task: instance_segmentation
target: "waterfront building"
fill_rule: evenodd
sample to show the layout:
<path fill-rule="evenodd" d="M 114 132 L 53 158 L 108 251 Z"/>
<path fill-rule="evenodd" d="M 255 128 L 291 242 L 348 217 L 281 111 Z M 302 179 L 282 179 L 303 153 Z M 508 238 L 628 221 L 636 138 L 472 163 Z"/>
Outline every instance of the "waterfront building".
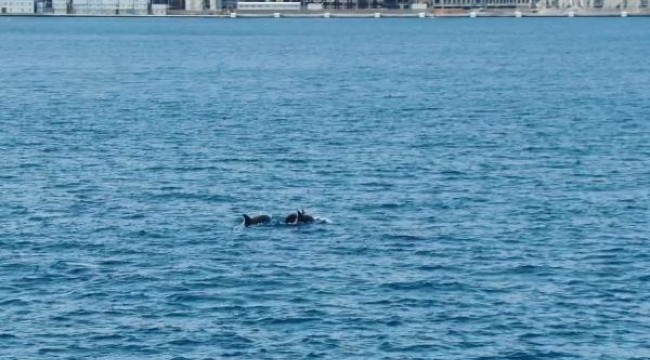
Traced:
<path fill-rule="evenodd" d="M 308 10 L 329 10 L 386 9 L 437 10 L 445 12 L 453 12 L 472 9 L 487 11 L 505 9 L 538 10 L 550 10 L 554 9 L 563 10 L 569 9 L 600 10 L 621 10 L 628 9 L 632 10 L 648 8 L 649 0 L 302 0 L 300 8 Z M 241 0 L 236 2 L 236 8 L 243 10 L 281 10 L 284 6 L 282 1 Z M 207 9 L 201 5 L 204 0 L 185 0 L 187 4 L 191 2 L 196 2 L 196 6 L 186 6 L 186 10 L 200 11 Z M 222 6 L 226 7 L 230 0 L 223 0 Z"/>
<path fill-rule="evenodd" d="M 650 0 L 316 0 L 288 1 L 276 0 L 270 1 L 254 0 L 0 0 L 0 10 L 2 14 L 65 14 L 88 15 L 165 15 L 169 13 L 176 14 L 214 14 L 239 11 L 246 12 L 295 12 L 305 11 L 310 12 L 349 11 L 378 9 L 416 11 L 423 15 L 427 12 L 435 14 L 470 14 L 473 18 L 480 12 L 489 15 L 513 14 L 518 17 L 526 13 L 535 13 L 555 15 L 560 14 L 569 16 L 601 13 L 606 15 L 619 13 L 623 16 L 627 16 L 628 12 L 639 12 L 648 13 Z"/>
<path fill-rule="evenodd" d="M 204 10 L 204 1 L 202 0 L 185 0 L 185 10 L 188 11 L 200 11 Z"/>
<path fill-rule="evenodd" d="M 0 13 L 5 14 L 31 14 L 35 13 L 35 5 L 34 0 L 0 0 Z"/>
<path fill-rule="evenodd" d="M 52 0 L 52 13 L 58 15 L 67 14 L 69 5 L 67 0 Z"/>
<path fill-rule="evenodd" d="M 425 10 L 446 13 L 459 13 L 467 11 L 483 11 L 487 12 L 505 10 L 513 10 L 527 12 L 564 11 L 583 10 L 587 12 L 610 11 L 637 10 L 648 9 L 650 0 L 301 0 L 299 9 L 308 11 L 337 10 L 341 11 L 350 10 L 379 9 L 412 10 L 418 11 Z M 231 10 L 237 9 L 247 11 L 265 11 L 282 10 L 288 0 L 220 0 L 221 8 Z M 216 8 L 204 4 L 209 0 L 183 0 L 187 3 L 194 1 L 196 4 L 184 9 L 198 11 Z"/>
<path fill-rule="evenodd" d="M 180 7 L 189 12 L 206 12 L 204 11 L 212 12 L 221 11 L 223 7 L 221 0 L 184 0 L 184 7 Z"/>
<path fill-rule="evenodd" d="M 167 4 L 152 4 L 151 9 L 151 14 L 154 15 L 167 15 L 168 8 L 169 8 Z"/>
<path fill-rule="evenodd" d="M 578 0 L 543 0 L 538 3 L 538 7 L 542 9 L 551 9 L 555 8 L 562 9 L 592 9 L 596 10 L 603 9 L 601 10 L 632 9 L 647 8 L 648 4 L 647 0 Z"/>
<path fill-rule="evenodd" d="M 145 15 L 149 13 L 149 0 L 72 0 L 72 10 L 73 14 L 82 15 L 117 15 L 121 14 L 134 15 Z"/>
<path fill-rule="evenodd" d="M 276 2 L 254 1 L 237 1 L 237 9 L 240 10 L 267 11 L 301 11 L 301 2 L 280 1 Z"/>

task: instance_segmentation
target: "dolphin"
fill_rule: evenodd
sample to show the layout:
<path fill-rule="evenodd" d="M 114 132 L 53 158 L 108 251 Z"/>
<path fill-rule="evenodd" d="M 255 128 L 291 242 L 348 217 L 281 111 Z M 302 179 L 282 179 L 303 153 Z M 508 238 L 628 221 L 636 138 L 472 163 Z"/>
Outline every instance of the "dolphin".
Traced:
<path fill-rule="evenodd" d="M 271 222 L 271 216 L 267 215 L 259 215 L 251 217 L 247 214 L 243 214 L 244 222 L 244 226 L 247 227 L 255 225 L 263 224 L 267 224 Z"/>
<path fill-rule="evenodd" d="M 302 211 L 298 211 L 298 218 L 297 222 L 301 224 L 304 224 L 313 223 L 315 220 L 313 216 L 305 213 L 304 208 Z"/>
<path fill-rule="evenodd" d="M 304 210 L 296 210 L 296 213 L 292 213 L 288 215 L 285 219 L 285 224 L 294 225 L 306 224 L 313 223 L 315 220 L 313 216 L 305 213 Z"/>
<path fill-rule="evenodd" d="M 298 222 L 298 214 L 296 213 L 292 213 L 286 217 L 285 220 L 285 224 L 296 225 Z"/>

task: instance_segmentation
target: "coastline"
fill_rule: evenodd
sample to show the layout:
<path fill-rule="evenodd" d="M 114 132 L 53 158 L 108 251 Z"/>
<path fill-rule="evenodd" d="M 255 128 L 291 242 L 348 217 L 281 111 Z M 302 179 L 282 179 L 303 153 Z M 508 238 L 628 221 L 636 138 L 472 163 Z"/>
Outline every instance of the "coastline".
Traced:
<path fill-rule="evenodd" d="M 163 15 L 155 14 L 43 14 L 39 13 L 29 14 L 0 14 L 0 17 L 8 18 L 13 17 L 49 17 L 58 18 L 62 17 L 79 18 L 194 18 L 226 19 L 283 18 L 369 18 L 506 18 L 510 17 L 517 18 L 548 18 L 571 17 L 593 18 L 616 17 L 650 17 L 650 11 L 629 12 L 621 11 L 578 11 L 572 10 L 560 11 L 556 10 L 535 12 L 512 9 L 508 10 L 488 11 L 467 10 L 450 12 L 443 12 L 438 9 L 425 11 L 407 10 L 393 10 L 380 9 L 376 11 L 346 10 L 320 11 L 316 12 L 312 11 L 241 11 L 225 13 L 193 12 L 178 10 Z"/>

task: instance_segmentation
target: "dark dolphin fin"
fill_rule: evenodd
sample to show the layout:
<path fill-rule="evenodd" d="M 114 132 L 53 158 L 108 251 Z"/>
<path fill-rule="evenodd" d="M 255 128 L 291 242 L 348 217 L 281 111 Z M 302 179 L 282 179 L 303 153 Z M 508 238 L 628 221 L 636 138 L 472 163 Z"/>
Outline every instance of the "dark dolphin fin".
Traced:
<path fill-rule="evenodd" d="M 305 224 L 311 223 L 314 222 L 314 218 L 312 215 L 308 214 L 305 213 L 304 209 L 302 209 L 301 213 L 300 211 L 299 221 L 300 223 Z"/>
<path fill-rule="evenodd" d="M 244 217 L 244 226 L 246 227 L 250 226 L 252 221 L 250 217 L 246 214 L 241 215 Z"/>

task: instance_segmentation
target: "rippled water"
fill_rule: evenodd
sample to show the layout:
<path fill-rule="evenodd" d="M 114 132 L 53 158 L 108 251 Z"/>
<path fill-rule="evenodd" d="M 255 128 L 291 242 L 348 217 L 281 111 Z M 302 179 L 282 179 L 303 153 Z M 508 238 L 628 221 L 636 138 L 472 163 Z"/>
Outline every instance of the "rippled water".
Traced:
<path fill-rule="evenodd" d="M 274 20 L 0 18 L 0 358 L 87 358 L 412 359 L 543 358 L 623 359 L 650 358 L 650 253 L 648 249 L 650 214 L 650 22 L 646 19 Z M 299 207 L 326 218 L 332 223 L 297 227 L 277 225 L 242 229 L 241 213 L 269 213 L 279 220 Z"/>

